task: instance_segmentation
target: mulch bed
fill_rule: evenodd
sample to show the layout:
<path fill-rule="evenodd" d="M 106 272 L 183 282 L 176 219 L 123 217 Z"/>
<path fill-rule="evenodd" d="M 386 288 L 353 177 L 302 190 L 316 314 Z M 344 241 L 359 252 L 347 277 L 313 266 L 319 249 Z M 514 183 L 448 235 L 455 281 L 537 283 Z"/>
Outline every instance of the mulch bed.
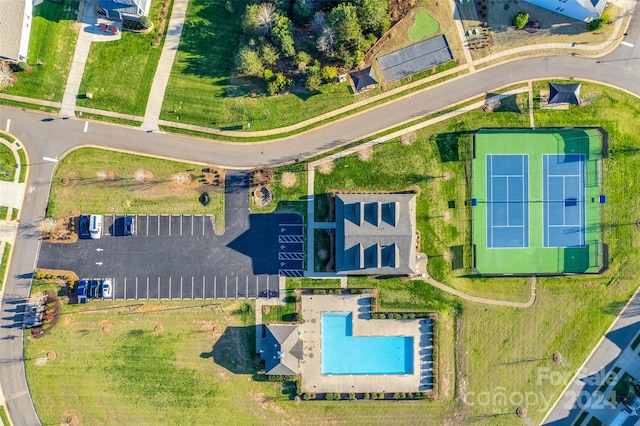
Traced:
<path fill-rule="evenodd" d="M 45 314 L 43 322 L 40 326 L 31 328 L 31 334 L 32 338 L 40 338 L 46 335 L 49 331 L 53 329 L 57 323 L 59 319 L 61 310 L 61 305 L 59 300 L 55 292 L 51 290 L 44 291 L 46 295 L 45 304 L 52 303 L 53 310 L 53 314 L 49 315 Z M 48 327 L 44 328 L 46 324 Z"/>

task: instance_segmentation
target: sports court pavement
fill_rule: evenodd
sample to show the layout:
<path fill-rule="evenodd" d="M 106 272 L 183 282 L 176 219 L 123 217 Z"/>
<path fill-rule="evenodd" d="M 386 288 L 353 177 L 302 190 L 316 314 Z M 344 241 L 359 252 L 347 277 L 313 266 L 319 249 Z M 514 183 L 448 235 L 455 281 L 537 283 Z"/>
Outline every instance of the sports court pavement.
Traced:
<path fill-rule="evenodd" d="M 214 233 L 214 217 L 198 215 L 136 215 L 135 235 L 123 236 L 124 224 L 123 215 L 104 215 L 102 239 L 82 239 L 73 244 L 42 244 L 37 265 L 41 268 L 74 270 L 81 278 L 114 278 L 114 299 L 167 299 L 273 297 L 277 296 L 279 275 L 302 276 L 304 258 L 302 217 L 297 214 L 251 214 L 249 210 L 249 175 L 245 172 L 227 171 L 225 183 L 225 233 L 219 236 Z"/>

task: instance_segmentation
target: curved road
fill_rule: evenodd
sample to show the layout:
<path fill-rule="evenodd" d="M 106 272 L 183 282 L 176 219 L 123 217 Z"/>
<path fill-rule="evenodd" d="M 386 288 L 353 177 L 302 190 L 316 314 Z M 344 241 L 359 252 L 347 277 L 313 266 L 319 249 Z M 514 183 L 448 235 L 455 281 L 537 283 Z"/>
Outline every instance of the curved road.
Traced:
<path fill-rule="evenodd" d="M 10 416 L 16 426 L 41 424 L 30 397 L 24 369 L 22 316 L 39 247 L 38 235 L 35 224 L 44 217 L 55 163 L 43 161 L 43 157 L 58 158 L 71 149 L 88 144 L 152 155 L 218 165 L 230 168 L 248 168 L 259 165 L 275 165 L 305 158 L 350 142 L 400 123 L 426 115 L 436 110 L 489 92 L 495 88 L 521 81 L 557 77 L 596 81 L 619 88 L 640 96 L 640 29 L 635 12 L 624 44 L 611 53 L 599 59 L 580 57 L 540 57 L 517 60 L 472 73 L 373 109 L 297 136 L 266 143 L 223 143 L 180 136 L 157 133 L 145 133 L 137 129 L 91 122 L 85 133 L 85 122 L 78 119 L 43 121 L 44 115 L 0 105 L 0 128 L 5 129 L 7 119 L 11 120 L 10 131 L 25 143 L 29 156 L 29 174 L 21 221 L 0 309 L 0 382 Z"/>

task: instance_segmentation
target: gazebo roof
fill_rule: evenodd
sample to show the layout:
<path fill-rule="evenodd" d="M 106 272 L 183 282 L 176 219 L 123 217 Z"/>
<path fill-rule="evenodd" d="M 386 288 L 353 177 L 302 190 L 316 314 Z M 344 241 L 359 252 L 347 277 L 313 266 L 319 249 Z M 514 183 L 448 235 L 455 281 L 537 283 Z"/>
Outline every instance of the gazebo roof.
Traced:
<path fill-rule="evenodd" d="M 355 72 L 349 74 L 354 83 L 356 91 L 359 92 L 367 87 L 378 83 L 378 81 L 376 80 L 371 66 L 370 66 L 362 70 Z"/>
<path fill-rule="evenodd" d="M 571 104 L 580 105 L 580 83 L 566 84 L 553 83 L 549 82 L 549 99 L 548 103 L 551 104 L 570 103 Z"/>

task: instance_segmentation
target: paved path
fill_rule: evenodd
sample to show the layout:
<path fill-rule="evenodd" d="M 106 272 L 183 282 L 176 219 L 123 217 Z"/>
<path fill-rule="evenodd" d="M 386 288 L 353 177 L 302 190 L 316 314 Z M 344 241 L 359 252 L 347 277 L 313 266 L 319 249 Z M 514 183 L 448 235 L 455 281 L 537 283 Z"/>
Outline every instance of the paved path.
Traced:
<path fill-rule="evenodd" d="M 174 0 L 171 17 L 169 23 L 169 28 L 166 36 L 161 55 L 154 77 L 147 103 L 142 129 L 148 131 L 158 130 L 158 125 L 165 92 L 179 45 L 181 36 L 185 21 L 188 4 L 188 0 Z"/>

